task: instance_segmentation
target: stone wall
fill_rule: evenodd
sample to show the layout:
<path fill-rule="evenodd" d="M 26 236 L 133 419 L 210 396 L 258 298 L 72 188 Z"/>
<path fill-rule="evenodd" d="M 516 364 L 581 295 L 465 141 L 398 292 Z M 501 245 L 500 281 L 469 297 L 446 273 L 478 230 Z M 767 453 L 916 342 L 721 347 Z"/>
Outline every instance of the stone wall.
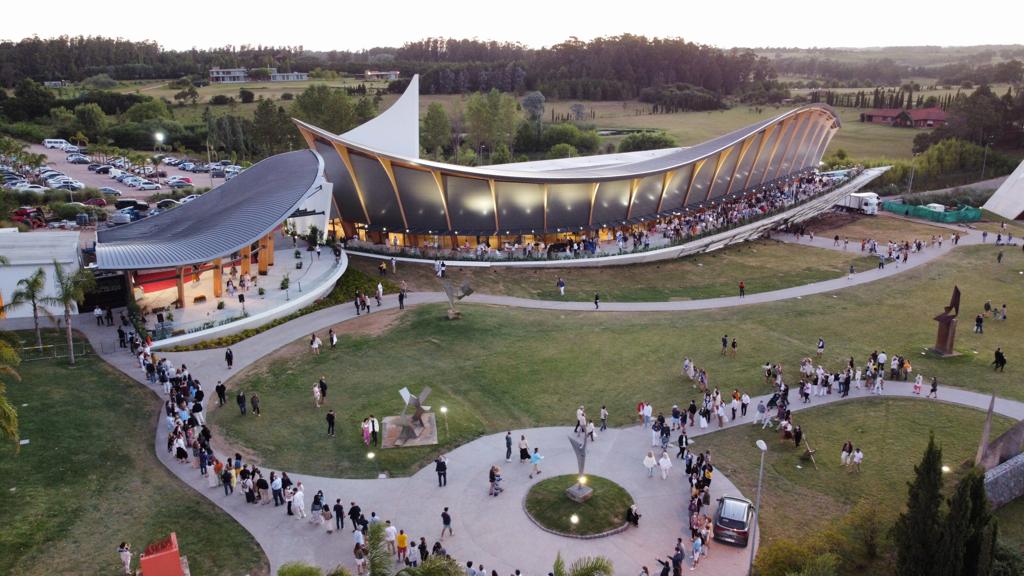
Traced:
<path fill-rule="evenodd" d="M 1024 454 L 1021 454 L 986 472 L 985 477 L 985 485 L 987 494 L 993 508 L 996 509 L 1024 495 Z"/>

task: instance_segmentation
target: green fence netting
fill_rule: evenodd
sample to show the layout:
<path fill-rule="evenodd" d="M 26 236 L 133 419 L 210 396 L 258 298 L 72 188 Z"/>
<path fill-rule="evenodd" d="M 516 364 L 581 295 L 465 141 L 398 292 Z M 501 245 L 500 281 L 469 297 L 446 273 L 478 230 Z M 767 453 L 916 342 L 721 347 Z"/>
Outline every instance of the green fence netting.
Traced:
<path fill-rule="evenodd" d="M 980 220 L 982 213 L 980 209 L 964 205 L 960 205 L 957 209 L 941 212 L 930 209 L 924 206 L 914 205 L 885 201 L 882 205 L 882 209 L 895 214 L 914 217 L 944 223 L 974 222 Z"/>

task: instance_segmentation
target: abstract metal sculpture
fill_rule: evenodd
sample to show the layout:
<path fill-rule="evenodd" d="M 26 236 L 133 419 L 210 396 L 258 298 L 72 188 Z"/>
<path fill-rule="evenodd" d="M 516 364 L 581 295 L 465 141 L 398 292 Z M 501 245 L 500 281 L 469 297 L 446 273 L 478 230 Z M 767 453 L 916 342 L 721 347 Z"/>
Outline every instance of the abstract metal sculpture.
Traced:
<path fill-rule="evenodd" d="M 430 396 L 431 390 L 427 385 L 419 396 L 413 395 L 408 388 L 402 388 L 400 392 L 405 404 L 402 412 L 397 419 L 397 423 L 401 428 L 398 439 L 395 444 L 399 446 L 419 437 L 426 428 L 428 423 L 425 418 L 431 407 L 421 404 Z M 411 405 L 415 411 L 410 417 L 407 413 Z"/>
<path fill-rule="evenodd" d="M 572 500 L 579 503 L 586 502 L 593 494 L 593 488 L 586 486 L 585 465 L 588 435 L 585 433 L 584 438 L 582 442 L 571 436 L 568 438 L 576 455 L 578 466 L 578 482 L 566 490 L 566 495 Z"/>
<path fill-rule="evenodd" d="M 474 291 L 469 284 L 468 281 L 464 281 L 457 293 L 448 279 L 442 279 L 442 286 L 450 304 L 450 306 L 447 314 L 449 319 L 459 319 L 461 314 L 456 307 L 456 302 L 472 294 Z"/>
<path fill-rule="evenodd" d="M 959 312 L 960 298 L 961 294 L 957 285 L 955 286 L 951 297 L 950 304 L 944 308 L 944 312 L 933 319 L 939 323 L 936 342 L 932 350 L 939 355 L 944 357 L 955 356 L 954 344 L 956 331 L 957 319 Z"/>

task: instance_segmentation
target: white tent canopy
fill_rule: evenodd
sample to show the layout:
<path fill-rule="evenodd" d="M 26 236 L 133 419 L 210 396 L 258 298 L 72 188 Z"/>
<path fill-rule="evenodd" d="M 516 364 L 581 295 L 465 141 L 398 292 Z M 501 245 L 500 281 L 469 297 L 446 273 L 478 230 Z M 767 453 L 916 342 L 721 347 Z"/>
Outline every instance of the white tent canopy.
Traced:
<path fill-rule="evenodd" d="M 1008 219 L 1017 220 L 1024 212 L 1024 163 L 1023 161 L 992 195 L 984 205 L 984 209 Z"/>

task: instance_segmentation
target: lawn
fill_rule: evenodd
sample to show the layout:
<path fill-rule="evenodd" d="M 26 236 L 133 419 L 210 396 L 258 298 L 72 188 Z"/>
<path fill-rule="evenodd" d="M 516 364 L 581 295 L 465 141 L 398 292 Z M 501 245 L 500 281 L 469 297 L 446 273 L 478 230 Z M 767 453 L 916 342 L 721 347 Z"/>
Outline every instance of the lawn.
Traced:
<path fill-rule="evenodd" d="M 852 248 L 855 243 L 859 251 L 859 244 L 861 239 L 873 239 L 884 246 L 888 241 L 903 242 L 911 242 L 915 240 L 920 240 L 927 243 L 934 236 L 942 235 L 947 242 L 956 231 L 946 227 L 932 225 L 916 220 L 906 220 L 884 213 L 873 217 L 863 217 L 842 226 L 821 231 L 815 233 L 821 236 L 831 237 L 838 235 L 842 238 L 849 238 Z M 972 233 L 968 230 L 963 230 L 962 235 Z"/>
<path fill-rule="evenodd" d="M 859 271 L 875 268 L 877 261 L 855 252 L 846 253 L 767 240 L 759 240 L 725 248 L 710 253 L 658 263 L 598 268 L 527 269 L 511 268 L 471 268 L 449 267 L 448 272 L 456 286 L 467 280 L 477 292 L 537 299 L 587 301 L 597 292 L 608 302 L 687 300 L 736 295 L 739 281 L 744 281 L 748 293 L 765 292 L 835 278 L 847 274 L 851 264 Z M 387 276 L 396 282 L 404 280 L 413 291 L 435 291 L 441 289 L 430 265 L 398 264 L 398 275 Z M 352 257 L 349 265 L 375 276 L 380 260 Z M 555 283 L 560 276 L 567 284 L 565 297 L 560 297 Z"/>
<path fill-rule="evenodd" d="M 767 543 L 782 536 L 798 541 L 822 530 L 861 500 L 869 500 L 887 524 L 894 520 L 907 498 L 906 482 L 912 478 L 914 466 L 919 462 L 932 431 L 943 451 L 944 464 L 952 468 L 944 483 L 948 494 L 962 472 L 961 464 L 974 459 L 985 417 L 984 412 L 923 399 L 870 399 L 825 406 L 794 414 L 794 423 L 800 425 L 810 445 L 816 449 L 817 470 L 810 462 L 801 459 L 804 448 L 796 448 L 792 441 L 782 441 L 777 432 L 763 431 L 757 426 L 743 426 L 697 438 L 694 449 L 711 451 L 713 464 L 744 494 L 752 498 L 756 492 L 760 454 L 754 442 L 763 438 L 768 445 L 762 500 L 762 536 Z M 853 473 L 840 465 L 840 449 L 848 439 L 865 454 L 861 473 Z M 1009 418 L 993 417 L 993 438 L 1014 424 Z"/>
<path fill-rule="evenodd" d="M 616 483 L 599 476 L 587 476 L 588 486 L 594 490 L 593 497 L 581 504 L 570 500 L 566 495 L 565 490 L 577 483 L 577 475 L 572 474 L 552 477 L 541 481 L 533 485 L 526 496 L 525 507 L 527 512 L 535 521 L 552 530 L 566 534 L 585 535 L 599 534 L 621 527 L 625 522 L 625 512 L 634 502 L 630 494 Z M 570 520 L 573 515 L 577 516 L 578 523 L 574 526 Z"/>
<path fill-rule="evenodd" d="M 891 278 L 833 293 L 762 305 L 688 313 L 621 313 L 553 312 L 462 304 L 463 320 L 446 321 L 443 305 L 420 306 L 406 311 L 391 327 L 370 331 L 360 329 L 361 323 L 378 322 L 377 315 L 339 326 L 339 348 L 314 358 L 306 355 L 304 342 L 297 343 L 230 380 L 230 385 L 261 394 L 264 414 L 260 419 L 239 417 L 233 410 L 213 411 L 210 420 L 236 444 L 248 446 L 273 467 L 333 476 L 372 476 L 376 471 L 366 459 L 359 433 L 362 418 L 400 413 L 402 406 L 397 390 L 405 385 L 416 392 L 427 385 L 432 386 L 431 406 L 447 406 L 451 435 L 441 434 L 441 447 L 379 451 L 377 463 L 394 474 L 410 474 L 445 449 L 498 430 L 571 423 L 574 405 L 608 406 L 612 426 L 628 424 L 637 401 L 648 400 L 658 409 L 688 403 L 695 391 L 678 376 L 684 355 L 708 370 L 711 384 L 765 393 L 760 367 L 767 359 L 792 367 L 813 351 L 819 335 L 827 344 L 823 365 L 839 370 L 851 354 L 860 365 L 873 349 L 910 355 L 916 372 L 939 378 L 940 386 L 952 385 L 1024 400 L 1015 362 L 1024 355 L 1021 325 L 1024 254 L 1009 252 L 1001 265 L 996 265 L 991 246 L 962 247 L 942 259 Z M 936 339 L 933 318 L 947 302 L 954 283 L 962 289 L 962 324 L 957 339 L 958 358 L 940 359 L 921 353 Z M 310 389 L 321 374 L 327 375 L 331 393 L 328 406 L 338 411 L 338 438 L 325 437 L 324 412 L 313 407 Z M 985 335 L 972 334 L 970 320 L 986 300 L 1008 304 L 1010 321 L 988 321 Z M 1002 346 L 1010 361 L 1007 373 L 994 373 L 989 366 L 995 346 Z M 723 357 L 718 353 L 721 334 L 738 337 L 739 357 Z"/>
<path fill-rule="evenodd" d="M 9 397 L 19 411 L 22 438 L 30 440 L 17 455 L 9 444 L 0 445 L 0 476 L 4 481 L 0 503 L 0 574 L 120 574 L 117 544 L 129 540 L 138 554 L 148 544 L 176 531 L 183 555 L 188 556 L 192 574 L 267 574 L 269 569 L 267 560 L 252 536 L 231 518 L 168 472 L 153 454 L 153 430 L 161 405 L 156 396 L 95 357 L 86 357 L 73 369 L 62 360 L 25 362 L 18 368 L 24 381 L 8 386 Z"/>

